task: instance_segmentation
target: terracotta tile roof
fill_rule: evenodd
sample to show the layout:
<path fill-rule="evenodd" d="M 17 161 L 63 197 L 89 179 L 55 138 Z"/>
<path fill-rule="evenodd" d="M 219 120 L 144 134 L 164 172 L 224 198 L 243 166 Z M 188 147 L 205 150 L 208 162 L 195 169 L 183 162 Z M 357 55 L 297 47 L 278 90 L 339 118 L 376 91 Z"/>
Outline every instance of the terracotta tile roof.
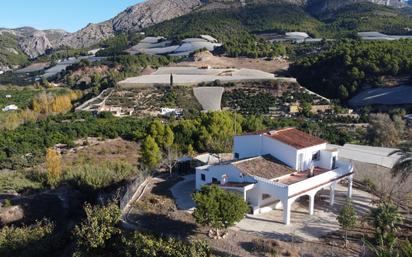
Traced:
<path fill-rule="evenodd" d="M 265 155 L 257 157 L 243 160 L 232 163 L 232 165 L 239 169 L 243 173 L 251 176 L 255 176 L 264 178 L 270 180 L 276 178 L 295 172 L 295 171 L 282 162 L 270 155 Z"/>
<path fill-rule="evenodd" d="M 265 134 L 265 136 L 269 137 L 282 142 L 291 146 L 297 149 L 301 149 L 321 144 L 327 143 L 328 142 L 322 139 L 311 135 L 295 128 L 287 128 L 283 129 L 274 131 L 271 131 Z"/>

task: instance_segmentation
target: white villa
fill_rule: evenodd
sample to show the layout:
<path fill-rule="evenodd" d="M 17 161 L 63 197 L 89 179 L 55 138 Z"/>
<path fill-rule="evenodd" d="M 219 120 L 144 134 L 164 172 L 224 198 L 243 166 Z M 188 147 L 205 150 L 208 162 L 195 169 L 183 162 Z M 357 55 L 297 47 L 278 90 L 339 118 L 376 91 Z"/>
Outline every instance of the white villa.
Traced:
<path fill-rule="evenodd" d="M 330 204 L 333 205 L 336 185 L 343 180 L 348 180 L 348 197 L 352 197 L 353 164 L 338 160 L 338 150 L 328 148 L 326 141 L 303 132 L 294 128 L 287 128 L 280 130 L 236 136 L 234 140 L 234 152 L 235 160 L 219 163 L 221 164 L 201 166 L 196 169 L 196 189 L 198 190 L 204 185 L 215 183 L 225 189 L 240 192 L 253 209 L 253 214 L 263 213 L 276 209 L 283 209 L 283 221 L 286 225 L 290 224 L 291 212 L 291 206 L 297 199 L 303 196 L 309 196 L 309 214 L 314 215 L 314 202 L 316 193 L 325 188 L 330 188 Z"/>

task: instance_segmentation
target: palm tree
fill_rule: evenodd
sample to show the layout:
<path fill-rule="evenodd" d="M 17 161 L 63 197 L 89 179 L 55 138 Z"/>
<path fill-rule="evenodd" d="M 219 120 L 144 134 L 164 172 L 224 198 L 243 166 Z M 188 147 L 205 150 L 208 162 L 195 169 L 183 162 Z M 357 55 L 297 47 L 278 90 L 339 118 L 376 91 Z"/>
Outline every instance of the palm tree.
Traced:
<path fill-rule="evenodd" d="M 393 176 L 395 177 L 399 175 L 401 178 L 401 182 L 405 182 L 412 173 L 412 145 L 410 144 L 407 146 L 403 147 L 399 150 L 396 150 L 390 153 L 389 156 L 396 155 L 400 157 L 393 167 L 391 171 Z"/>

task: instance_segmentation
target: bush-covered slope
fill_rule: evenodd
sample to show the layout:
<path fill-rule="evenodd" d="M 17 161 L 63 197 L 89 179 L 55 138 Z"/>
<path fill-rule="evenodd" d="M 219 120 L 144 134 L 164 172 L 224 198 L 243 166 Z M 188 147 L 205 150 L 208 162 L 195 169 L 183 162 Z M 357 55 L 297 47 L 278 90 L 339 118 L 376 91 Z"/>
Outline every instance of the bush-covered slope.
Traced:
<path fill-rule="evenodd" d="M 364 31 L 377 31 L 389 34 L 406 34 L 410 33 L 407 28 L 412 28 L 412 18 L 408 15 L 404 14 L 401 10 L 387 7 L 370 3 L 360 3 L 358 4 L 349 5 L 333 12 L 325 13 L 318 17 L 325 25 L 321 34 L 328 37 L 334 37 L 349 36 L 355 34 L 355 32 Z"/>
<path fill-rule="evenodd" d="M 271 4 L 256 4 L 241 8 L 198 11 L 150 27 L 145 31 L 149 34 L 161 35 L 176 38 L 181 38 L 189 36 L 197 36 L 200 34 L 210 34 L 225 42 L 238 38 L 243 38 L 245 34 L 261 32 L 277 32 L 282 33 L 290 31 L 304 31 L 316 37 L 337 37 L 351 35 L 359 31 L 378 31 L 390 34 L 404 34 L 408 33 L 407 28 L 412 28 L 412 18 L 401 12 L 401 10 L 370 3 L 360 3 L 345 6 L 336 11 L 323 13 L 315 18 L 309 11 L 304 9 L 298 5 L 283 3 L 275 3 Z"/>
<path fill-rule="evenodd" d="M 383 86 L 385 77 L 394 76 L 409 75 L 412 67 L 412 40 L 404 40 L 383 42 L 355 41 L 350 41 L 346 40 L 341 42 L 330 43 L 326 51 L 315 55 L 304 58 L 291 66 L 290 71 L 298 80 L 302 85 L 324 96 L 332 98 L 338 98 L 345 100 L 352 96 L 360 90 L 362 86 Z"/>
<path fill-rule="evenodd" d="M 9 33 L 3 33 L 1 34 L 0 35 L 0 66 L 8 66 L 21 65 L 27 63 L 28 59 L 28 58 L 20 49 L 18 45 L 18 42 L 15 36 Z"/>
<path fill-rule="evenodd" d="M 225 52 L 231 56 L 244 55 L 242 56 L 257 57 L 270 56 L 284 53 L 284 49 L 280 49 L 278 45 L 270 44 L 255 38 L 252 33 L 263 32 L 277 32 L 282 33 L 288 31 L 307 31 L 314 35 L 318 35 L 321 23 L 309 15 L 301 8 L 295 5 L 287 4 L 271 4 L 267 5 L 255 5 L 244 8 L 234 9 L 227 9 L 200 11 L 158 24 L 146 29 L 147 35 L 161 35 L 169 38 L 182 39 L 188 37 L 195 37 L 205 33 L 213 36 L 223 43 Z"/>

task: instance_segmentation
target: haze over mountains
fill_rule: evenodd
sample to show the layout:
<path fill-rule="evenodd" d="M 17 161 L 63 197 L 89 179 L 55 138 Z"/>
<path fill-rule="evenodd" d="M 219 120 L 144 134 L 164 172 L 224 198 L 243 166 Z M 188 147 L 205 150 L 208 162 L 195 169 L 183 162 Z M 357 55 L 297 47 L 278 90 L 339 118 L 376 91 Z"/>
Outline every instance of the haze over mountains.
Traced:
<path fill-rule="evenodd" d="M 74 48 L 89 47 L 98 43 L 105 39 L 114 35 L 119 32 L 139 31 L 152 25 L 156 24 L 196 11 L 227 8 L 240 8 L 246 5 L 274 3 L 284 2 L 290 4 L 295 4 L 304 8 L 312 15 L 316 16 L 325 12 L 337 10 L 346 5 L 361 2 L 368 2 L 395 7 L 401 7 L 405 5 L 401 0 L 253 0 L 251 1 L 239 0 L 226 1 L 222 0 L 149 0 L 130 7 L 113 18 L 109 20 L 96 24 L 90 24 L 77 32 L 71 33 L 61 30 L 37 30 L 30 27 L 26 27 L 14 29 L 0 29 L 0 36 L 14 36 L 20 50 L 9 46 L 6 51 L 23 51 L 28 57 L 33 58 L 45 54 L 47 50 L 67 46 Z"/>

